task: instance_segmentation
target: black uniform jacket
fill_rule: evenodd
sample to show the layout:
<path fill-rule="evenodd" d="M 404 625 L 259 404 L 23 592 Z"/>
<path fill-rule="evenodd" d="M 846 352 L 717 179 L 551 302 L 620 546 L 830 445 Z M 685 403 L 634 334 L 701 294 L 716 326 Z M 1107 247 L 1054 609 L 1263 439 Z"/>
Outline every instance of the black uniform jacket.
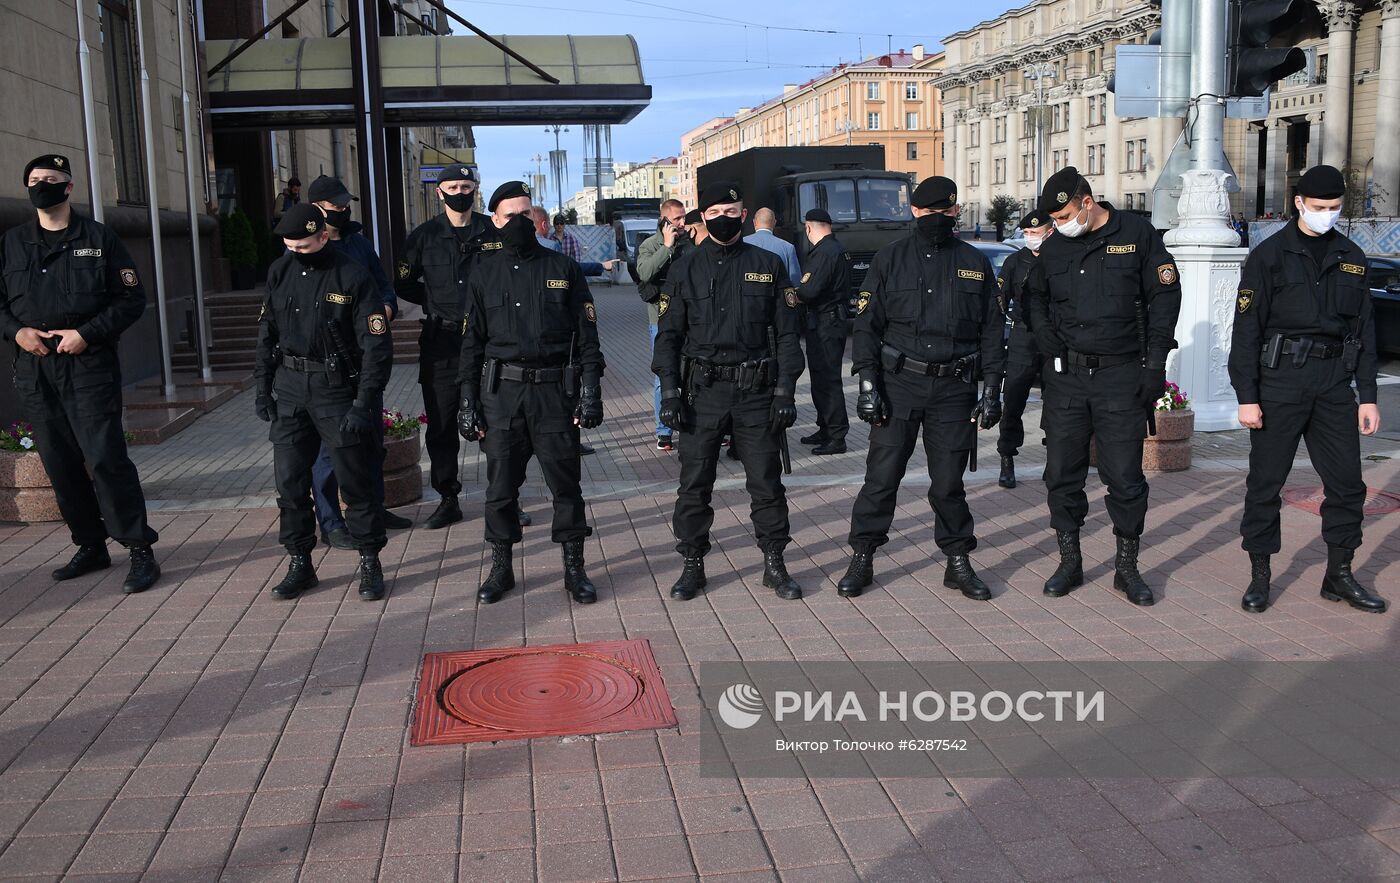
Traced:
<path fill-rule="evenodd" d="M 1037 259 L 1036 252 L 1023 247 L 1004 261 L 998 274 L 998 280 L 1002 309 L 1012 326 L 1007 344 L 1007 362 L 1021 363 L 1033 358 L 1037 351 L 1034 336 L 1030 329 L 1026 304 L 1026 282 Z"/>
<path fill-rule="evenodd" d="M 810 309 L 821 312 L 837 308 L 843 309 L 850 290 L 850 256 L 834 235 L 828 235 L 808 251 L 800 283 L 797 289 L 798 299 Z"/>
<path fill-rule="evenodd" d="M 470 277 L 458 380 L 459 384 L 479 383 L 481 368 L 487 358 L 524 366 L 561 367 L 569 361 L 571 344 L 584 386 L 596 386 L 605 369 L 597 328 L 597 311 L 580 265 L 565 255 L 540 247 L 523 256 L 506 247 L 479 261 Z"/>
<path fill-rule="evenodd" d="M 7 231 L 0 243 L 0 335 L 11 341 L 19 330 L 29 326 L 43 331 L 75 328 L 89 345 L 115 344 L 121 333 L 139 319 L 145 307 L 145 293 L 130 255 L 115 233 L 105 225 L 73 212 L 68 229 L 52 249 L 45 243 L 36 218 Z"/>
<path fill-rule="evenodd" d="M 1354 336 L 1362 342 L 1362 349 L 1354 379 L 1361 404 L 1377 402 L 1377 361 L 1373 307 L 1367 282 L 1365 255 L 1357 245 L 1338 232 L 1334 234 L 1320 268 L 1303 243 L 1304 235 L 1293 222 L 1254 247 L 1244 266 L 1237 296 L 1229 371 L 1239 404 L 1257 404 L 1260 400 L 1261 373 L 1267 374 L 1260 361 L 1262 347 L 1277 332 L 1289 338 L 1315 337 L 1339 340 Z M 1273 382 L 1285 382 L 1281 376 Z"/>
<path fill-rule="evenodd" d="M 413 230 L 406 240 L 401 260 L 396 265 L 395 291 L 398 297 L 423 307 L 427 317 L 440 319 L 454 326 L 459 325 L 465 313 L 467 286 L 475 259 L 502 248 L 497 230 L 488 217 L 474 212 L 466 226 L 465 242 L 451 224 L 445 213 L 425 222 Z"/>
<path fill-rule="evenodd" d="M 1181 300 L 1178 270 L 1162 239 L 1147 219 L 1103 204 L 1111 212 L 1105 225 L 1074 239 L 1057 234 L 1047 237 L 1026 283 L 1026 305 L 1030 311 L 1030 323 L 1042 354 L 1051 359 L 1070 350 L 1087 355 L 1112 356 L 1142 353 L 1145 330 L 1146 364 L 1164 368 L 1168 353 L 1177 346 L 1174 336 Z M 1146 328 L 1139 328 L 1138 303 L 1143 302 Z"/>
<path fill-rule="evenodd" d="M 777 393 L 791 398 L 805 362 L 800 345 L 797 291 L 790 286 L 785 264 L 779 256 L 741 241 L 723 246 L 708 238 L 671 267 L 658 307 L 660 315 L 652 368 L 661 380 L 663 391 L 679 389 L 681 356 L 726 367 L 774 356 L 777 361 Z M 770 353 L 768 328 L 775 330 L 776 353 Z"/>
<path fill-rule="evenodd" d="M 382 396 L 392 364 L 392 340 L 382 308 L 381 295 L 365 267 L 326 245 L 324 261 L 317 267 L 305 267 L 289 252 L 275 260 L 268 272 L 267 290 L 259 322 L 255 375 L 260 380 L 282 370 L 278 353 L 324 362 L 336 352 L 336 340 L 329 327 L 334 325 L 350 359 L 359 365 L 357 397 L 366 402 Z"/>

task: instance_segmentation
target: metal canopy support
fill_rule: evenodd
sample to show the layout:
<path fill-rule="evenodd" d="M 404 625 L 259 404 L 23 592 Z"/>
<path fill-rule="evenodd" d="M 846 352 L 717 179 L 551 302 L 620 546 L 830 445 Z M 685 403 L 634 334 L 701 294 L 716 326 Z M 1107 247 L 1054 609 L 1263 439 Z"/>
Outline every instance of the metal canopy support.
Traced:
<path fill-rule="evenodd" d="M 90 60 L 90 51 L 86 37 L 85 0 L 76 0 L 77 34 L 77 46 L 84 121 L 85 149 L 87 159 L 91 214 L 93 219 L 99 222 L 104 221 L 103 196 L 99 173 L 100 167 L 97 146 L 96 121 L 93 94 L 93 82 Z"/>
<path fill-rule="evenodd" d="M 189 63 L 188 42 L 192 37 L 189 27 L 189 0 L 177 0 L 178 12 L 178 24 L 176 37 L 179 43 L 182 131 L 186 164 L 186 180 L 188 212 L 190 225 L 196 320 L 197 349 L 202 378 L 207 381 L 212 379 L 209 351 L 208 321 L 205 309 L 205 291 L 198 221 L 202 214 L 198 206 L 196 190 L 204 178 L 196 173 L 196 146 L 192 141 L 194 120 L 191 111 L 186 69 Z"/>
<path fill-rule="evenodd" d="M 139 0 L 134 3 L 138 47 L 142 118 L 145 143 L 145 160 L 147 176 L 147 194 L 152 240 L 153 264 L 153 277 L 158 316 L 162 374 L 164 383 L 164 395 L 173 397 L 176 391 L 173 377 L 170 335 L 165 294 L 162 236 L 160 223 L 157 184 L 159 176 L 155 161 L 152 98 L 146 30 L 143 12 L 144 3 Z"/>
<path fill-rule="evenodd" d="M 385 155 L 382 74 L 379 53 L 379 29 L 378 0 L 351 0 L 349 14 L 353 80 L 357 85 L 354 91 L 355 126 L 360 181 L 364 182 L 368 204 L 363 216 L 365 233 L 386 265 L 391 266 L 387 178 Z"/>
<path fill-rule="evenodd" d="M 258 33 L 247 39 L 222 60 L 210 67 L 207 76 L 212 76 L 230 63 L 236 58 L 278 26 L 309 1 L 307 0 L 296 0 L 292 6 L 271 21 Z"/>
<path fill-rule="evenodd" d="M 483 39 L 487 41 L 537 74 L 543 79 L 552 84 L 557 85 L 560 81 L 555 77 L 479 28 L 461 16 L 449 9 L 439 0 L 423 0 L 427 3 L 461 24 Z"/>

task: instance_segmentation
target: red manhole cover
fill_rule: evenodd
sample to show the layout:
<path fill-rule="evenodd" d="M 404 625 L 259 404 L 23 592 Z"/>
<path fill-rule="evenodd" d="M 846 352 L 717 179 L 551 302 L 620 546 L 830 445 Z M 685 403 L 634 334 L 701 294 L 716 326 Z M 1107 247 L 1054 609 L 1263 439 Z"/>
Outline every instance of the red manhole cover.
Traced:
<path fill-rule="evenodd" d="M 411 738 L 412 745 L 511 740 L 553 735 L 578 735 L 675 726 L 676 718 L 656 663 L 645 640 L 637 640 L 425 655 Z"/>
<path fill-rule="evenodd" d="M 1321 515 L 1321 507 L 1325 497 L 1323 488 L 1319 486 L 1286 488 L 1281 495 L 1284 502 L 1289 505 L 1317 515 Z M 1368 487 L 1367 495 L 1363 510 L 1366 517 L 1375 517 L 1400 511 L 1400 496 Z"/>

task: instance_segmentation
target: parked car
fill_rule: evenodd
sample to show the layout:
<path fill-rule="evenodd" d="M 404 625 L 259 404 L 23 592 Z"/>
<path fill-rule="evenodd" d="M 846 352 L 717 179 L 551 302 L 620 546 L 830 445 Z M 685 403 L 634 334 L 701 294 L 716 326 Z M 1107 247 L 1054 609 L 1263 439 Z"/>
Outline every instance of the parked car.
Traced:
<path fill-rule="evenodd" d="M 1377 348 L 1380 353 L 1400 355 L 1400 258 L 1368 256 L 1368 280 L 1375 317 Z"/>

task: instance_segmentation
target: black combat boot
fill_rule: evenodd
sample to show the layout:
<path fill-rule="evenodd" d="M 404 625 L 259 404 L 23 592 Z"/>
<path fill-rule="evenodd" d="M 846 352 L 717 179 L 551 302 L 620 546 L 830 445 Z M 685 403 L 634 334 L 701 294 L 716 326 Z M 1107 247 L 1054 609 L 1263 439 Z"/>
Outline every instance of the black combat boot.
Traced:
<path fill-rule="evenodd" d="M 583 539 L 563 542 L 564 586 L 575 603 L 588 604 L 594 603 L 597 599 L 596 589 L 584 569 Z"/>
<path fill-rule="evenodd" d="M 1154 594 L 1138 572 L 1138 557 L 1141 539 L 1118 536 L 1115 565 L 1114 588 L 1125 593 L 1129 601 L 1138 606 L 1152 606 L 1155 602 Z"/>
<path fill-rule="evenodd" d="M 383 598 L 385 587 L 381 564 L 377 552 L 371 551 L 360 551 L 358 595 L 362 601 L 375 601 Z"/>
<path fill-rule="evenodd" d="M 777 596 L 784 600 L 796 600 L 802 598 L 802 590 L 800 586 L 789 574 L 786 568 L 782 548 L 773 548 L 765 551 L 765 567 L 762 581 L 765 586 L 774 589 Z"/>
<path fill-rule="evenodd" d="M 457 496 L 443 496 L 435 511 L 431 514 L 426 523 L 427 529 L 440 529 L 461 521 L 463 517 Z"/>
<path fill-rule="evenodd" d="M 1269 603 L 1271 572 L 1269 553 L 1249 552 L 1251 568 L 1251 581 L 1242 598 L 1241 606 L 1246 612 L 1261 613 L 1268 609 Z"/>
<path fill-rule="evenodd" d="M 1389 604 L 1379 596 L 1363 587 L 1356 580 L 1351 569 L 1353 550 L 1329 545 L 1327 569 L 1321 591 L 1321 597 L 1331 601 L 1346 601 L 1351 607 L 1368 612 L 1384 613 Z"/>
<path fill-rule="evenodd" d="M 999 486 L 1010 489 L 1015 488 L 1017 484 L 1015 471 L 1014 456 L 1001 456 L 1000 461 L 1001 467 L 998 482 Z"/>
<path fill-rule="evenodd" d="M 1053 597 L 1062 597 L 1069 594 L 1073 589 L 1082 585 L 1084 580 L 1082 555 L 1080 547 L 1080 535 L 1078 531 L 1070 531 L 1056 530 L 1056 536 L 1060 559 L 1060 563 L 1055 572 L 1046 582 L 1043 588 L 1043 594 Z"/>
<path fill-rule="evenodd" d="M 845 574 L 837 584 L 838 595 L 842 597 L 856 597 L 862 594 L 864 588 L 869 587 L 873 582 L 873 550 L 855 550 Z"/>
<path fill-rule="evenodd" d="M 828 440 L 828 436 L 824 430 L 818 429 L 817 431 L 809 435 L 800 438 L 799 443 L 803 445 L 820 445 L 825 444 Z"/>
<path fill-rule="evenodd" d="M 319 581 L 312 563 L 311 556 L 305 553 L 291 553 L 287 573 L 283 580 L 272 589 L 272 595 L 276 598 L 284 600 L 294 599 L 302 592 L 317 585 Z"/>
<path fill-rule="evenodd" d="M 85 574 L 110 567 L 111 559 L 105 544 L 80 546 L 67 565 L 54 570 L 51 575 L 55 581 L 63 581 L 76 578 Z"/>
<path fill-rule="evenodd" d="M 130 547 L 130 565 L 128 575 L 123 585 L 123 593 L 130 594 L 143 592 L 155 584 L 161 574 L 161 570 L 149 545 Z"/>
<path fill-rule="evenodd" d="M 965 597 L 975 600 L 989 600 L 991 596 L 990 588 L 975 574 L 967 554 L 957 554 L 949 556 L 945 571 L 944 582 L 945 587 L 959 589 Z"/>
<path fill-rule="evenodd" d="M 679 578 L 672 587 L 670 594 L 673 599 L 684 601 L 692 599 L 707 584 L 702 555 L 684 557 L 683 570 Z"/>
<path fill-rule="evenodd" d="M 513 570 L 513 561 L 512 544 L 506 542 L 492 541 L 492 566 L 487 578 L 478 589 L 478 601 L 483 604 L 493 604 L 500 600 L 504 593 L 515 587 L 515 576 Z"/>

